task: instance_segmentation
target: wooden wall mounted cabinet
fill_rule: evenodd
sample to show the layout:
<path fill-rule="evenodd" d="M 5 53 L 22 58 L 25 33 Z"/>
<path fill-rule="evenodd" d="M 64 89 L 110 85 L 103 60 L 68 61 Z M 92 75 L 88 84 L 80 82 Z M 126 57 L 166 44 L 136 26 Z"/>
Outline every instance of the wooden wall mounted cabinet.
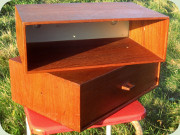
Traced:
<path fill-rule="evenodd" d="M 165 59 L 166 53 L 169 17 L 159 13 L 129 2 L 115 3 L 72 3 L 50 4 L 24 5 L 17 5 L 15 9 L 16 13 L 16 21 L 17 43 L 24 70 L 29 73 L 36 72 L 48 72 L 61 71 L 85 69 L 93 68 L 122 66 L 136 64 L 140 64 L 158 62 L 163 62 Z"/>
<path fill-rule="evenodd" d="M 63 71 L 47 73 L 39 73 L 29 74 L 22 72 L 23 68 L 23 64 L 21 62 L 20 57 L 16 57 L 9 60 L 11 83 L 12 99 L 16 102 L 33 110 L 39 113 L 68 127 L 77 131 L 81 131 L 87 128 L 99 120 L 101 120 L 119 109 L 123 107 L 154 88 L 158 85 L 159 79 L 159 75 L 160 63 L 143 64 L 124 66 L 117 68 L 113 67 L 109 67 L 96 69 L 87 69 L 71 71 Z"/>
<path fill-rule="evenodd" d="M 9 60 L 11 83 L 12 99 L 16 102 L 33 110 L 70 128 L 77 131 L 81 131 L 87 128 L 99 120 L 101 120 L 121 108 L 128 104 L 157 86 L 159 82 L 160 62 L 165 61 L 168 35 L 169 17 L 151 10 L 129 2 L 115 3 L 72 3 L 50 4 L 18 5 L 15 7 L 16 21 L 17 44 L 20 56 Z"/>

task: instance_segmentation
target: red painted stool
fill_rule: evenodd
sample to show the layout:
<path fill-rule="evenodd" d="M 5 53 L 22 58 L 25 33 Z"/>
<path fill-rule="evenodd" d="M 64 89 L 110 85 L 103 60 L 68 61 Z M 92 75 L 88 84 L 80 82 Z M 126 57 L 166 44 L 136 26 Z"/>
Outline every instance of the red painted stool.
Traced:
<path fill-rule="evenodd" d="M 144 107 L 137 101 L 134 102 L 123 108 L 117 112 L 105 119 L 90 127 L 91 128 L 101 127 L 106 126 L 106 134 L 109 135 L 111 134 L 111 125 L 115 125 L 117 124 L 131 122 L 135 128 L 136 130 L 136 134 L 141 135 L 143 134 L 142 129 L 139 122 L 138 121 L 144 118 L 146 114 L 146 111 Z M 52 134 L 66 132 L 74 131 L 60 124 L 41 115 L 27 108 L 24 108 L 26 116 L 27 135 L 31 135 L 31 133 L 36 134 L 44 134 L 42 135 Z"/>

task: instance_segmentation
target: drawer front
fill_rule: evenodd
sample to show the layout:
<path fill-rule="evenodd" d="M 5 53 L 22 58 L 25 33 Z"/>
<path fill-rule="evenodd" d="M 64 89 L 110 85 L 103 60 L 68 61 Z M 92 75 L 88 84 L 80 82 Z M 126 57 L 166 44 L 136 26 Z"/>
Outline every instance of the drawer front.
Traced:
<path fill-rule="evenodd" d="M 159 63 L 153 63 L 151 64 L 145 64 L 126 66 L 119 69 L 117 69 L 107 74 L 86 83 L 81 86 L 81 119 L 81 124 L 86 127 L 87 126 L 95 121 L 100 120 L 105 115 L 109 114 L 114 110 L 121 107 L 122 106 L 128 102 L 132 102 L 133 101 L 147 92 L 154 88 L 158 83 L 158 77 Z"/>

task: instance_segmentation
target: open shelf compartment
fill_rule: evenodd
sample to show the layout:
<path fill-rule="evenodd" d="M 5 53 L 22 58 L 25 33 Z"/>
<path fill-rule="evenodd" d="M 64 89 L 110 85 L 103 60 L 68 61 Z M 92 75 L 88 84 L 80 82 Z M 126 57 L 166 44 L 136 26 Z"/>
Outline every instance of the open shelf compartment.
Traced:
<path fill-rule="evenodd" d="M 127 65 L 160 62 L 165 61 L 167 44 L 167 40 L 169 21 L 169 17 L 145 8 L 132 3 L 103 3 L 99 4 L 95 3 L 93 4 L 75 4 L 53 5 L 53 4 L 41 6 L 36 5 L 16 6 L 16 20 L 17 42 L 20 55 L 25 71 L 29 73 L 32 72 L 49 72 L 70 70 L 118 66 L 123 66 Z M 71 17 L 69 10 L 66 13 L 64 9 L 69 9 L 69 5 L 74 14 Z M 87 14 L 80 17 L 77 10 L 77 6 L 81 12 Z M 34 12 L 36 11 L 36 14 L 29 14 L 30 9 Z M 48 16 L 42 11 L 49 10 Z M 95 9 L 97 13 L 93 17 L 92 15 Z M 61 9 L 57 7 L 62 6 Z M 99 8 L 103 6 L 105 8 Z"/>
<path fill-rule="evenodd" d="M 30 63 L 27 69 L 31 72 L 51 71 L 55 71 L 60 70 L 58 71 L 71 70 L 80 69 L 95 68 L 113 66 L 131 65 L 134 64 L 149 63 L 163 61 L 162 59 L 129 38 L 112 38 L 110 39 L 101 39 L 81 40 L 77 40 L 53 42 L 37 43 L 31 43 L 27 44 L 28 52 L 28 63 Z"/>

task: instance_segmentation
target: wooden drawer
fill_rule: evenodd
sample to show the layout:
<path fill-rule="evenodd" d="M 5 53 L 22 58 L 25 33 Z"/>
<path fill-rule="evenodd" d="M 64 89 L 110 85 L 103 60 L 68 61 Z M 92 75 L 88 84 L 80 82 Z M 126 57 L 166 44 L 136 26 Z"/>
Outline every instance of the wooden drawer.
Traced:
<path fill-rule="evenodd" d="M 102 76 L 83 84 L 81 87 L 81 124 L 83 125 L 87 125 L 87 126 L 91 123 L 87 123 L 93 121 L 100 118 L 104 115 L 105 117 L 112 113 L 114 111 L 133 101 L 147 92 L 151 90 L 156 86 L 158 85 L 158 63 L 151 63 L 153 64 L 134 65 L 122 67 Z"/>
<path fill-rule="evenodd" d="M 68 127 L 73 129 L 77 131 L 81 131 L 87 128 L 97 121 L 101 120 L 114 112 L 119 109 L 123 107 L 154 88 L 158 85 L 159 71 L 159 63 L 146 64 L 126 66 L 117 68 L 113 67 L 104 68 L 96 69 L 91 69 L 71 71 L 58 72 L 46 73 L 41 73 L 27 74 L 23 72 L 23 66 L 21 62 L 19 57 L 15 57 L 17 58 L 10 59 L 9 63 L 10 67 L 11 83 L 12 99 L 16 102 L 33 110 Z M 130 89 L 124 85 L 129 85 Z"/>

